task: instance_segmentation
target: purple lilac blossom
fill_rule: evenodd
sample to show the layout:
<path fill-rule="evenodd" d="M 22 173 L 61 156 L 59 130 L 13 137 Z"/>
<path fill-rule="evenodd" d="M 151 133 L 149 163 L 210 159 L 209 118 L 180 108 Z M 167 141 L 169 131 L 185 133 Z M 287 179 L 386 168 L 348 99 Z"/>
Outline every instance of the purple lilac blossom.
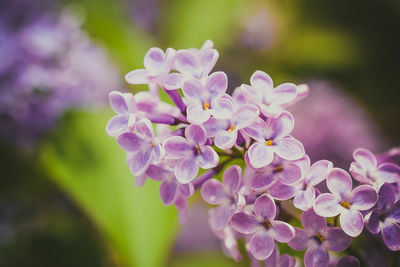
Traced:
<path fill-rule="evenodd" d="M 351 237 L 345 234 L 341 228 L 337 227 L 331 228 L 327 227 L 326 219 L 316 214 L 311 210 L 302 212 L 301 221 L 304 228 L 305 229 L 295 228 L 296 233 L 294 238 L 288 242 L 290 247 L 296 250 L 307 250 L 304 257 L 304 263 L 306 267 L 321 267 L 328 266 L 329 262 L 329 250 L 336 252 L 344 251 L 351 243 Z"/>
<path fill-rule="evenodd" d="M 368 185 L 361 185 L 352 190 L 352 180 L 349 174 L 345 171 L 335 167 L 330 173 L 326 180 L 328 189 L 332 193 L 324 193 L 318 196 L 314 204 L 314 209 L 317 214 L 324 217 L 333 217 L 340 214 L 340 223 L 344 232 L 350 236 L 355 237 L 359 235 L 363 229 L 364 225 L 364 220 L 360 211 L 368 210 L 374 206 L 377 200 L 377 194 L 374 188 Z"/>
<path fill-rule="evenodd" d="M 330 256 L 328 250 L 336 252 L 347 249 L 353 237 L 360 235 L 365 222 L 382 231 L 384 239 L 389 247 L 397 249 L 398 229 L 396 198 L 390 208 L 374 207 L 377 199 L 376 187 L 364 184 L 352 189 L 352 179 L 346 171 L 334 167 L 331 161 L 320 159 L 312 164 L 301 143 L 290 135 L 294 127 L 294 118 L 286 109 L 308 95 L 309 89 L 307 85 L 284 84 L 274 89 L 270 77 L 265 73 L 257 70 L 251 78 L 251 86 L 243 85 L 234 91 L 233 97 L 226 94 L 227 76 L 222 71 L 211 73 L 219 54 L 208 40 L 201 49 L 174 50 L 168 48 L 166 55 L 161 49 L 151 48 L 145 58 L 145 69 L 130 72 L 126 77 L 131 82 L 148 84 L 150 91 L 134 94 L 110 93 L 110 103 L 117 115 L 111 119 L 106 129 L 110 136 L 115 137 L 120 146 L 127 151 L 127 161 L 136 177 L 136 185 L 143 185 L 147 177 L 160 182 L 160 197 L 164 205 L 174 204 L 178 210 L 181 224 L 189 216 L 188 199 L 199 189 L 205 202 L 217 206 L 209 210 L 209 228 L 220 240 L 225 253 L 237 261 L 243 257 L 238 249 L 238 239 L 244 239 L 246 248 L 253 266 L 260 266 L 260 260 L 266 266 L 298 266 L 296 259 L 288 255 L 281 255 L 275 241 L 287 243 L 296 249 L 307 250 L 304 257 L 306 266 L 328 266 L 331 257 L 331 265 L 338 262 L 334 255 Z M 395 152 L 376 160 L 374 155 L 365 149 L 359 149 L 354 152 L 355 161 L 352 165 L 351 171 L 358 181 L 371 184 L 369 177 L 378 173 L 381 180 L 378 185 L 389 181 L 391 188 L 398 190 L 398 166 L 391 161 Z M 286 222 L 298 220 L 299 209 L 303 211 L 302 218 L 304 229 L 295 229 Z M 162 102 L 158 94 L 158 89 L 164 90 L 177 107 Z M 341 227 L 329 228 L 324 217 L 335 217 L 339 219 Z M 347 257 L 340 264 L 355 263 L 354 259 Z M 241 161 L 244 165 L 242 176 L 242 168 L 232 161 Z M 200 167 L 206 170 L 198 176 Z M 154 124 L 157 131 L 153 132 Z"/>
<path fill-rule="evenodd" d="M 31 146 L 50 129 L 54 126 L 58 119 L 68 110 L 75 108 L 91 108 L 102 106 L 106 101 L 106 96 L 109 91 L 122 89 L 122 84 L 120 78 L 102 49 L 94 45 L 80 28 L 80 24 L 74 16 L 66 12 L 59 15 L 47 13 L 45 9 L 41 10 L 39 14 L 32 14 L 36 8 L 29 10 L 30 2 L 23 6 L 23 1 L 10 1 L 4 8 L 8 10 L 7 14 L 1 15 L 0 39 L 1 47 L 0 57 L 2 62 L 0 69 L 0 133 L 4 138 L 13 140 L 23 146 Z M 17 8 L 27 10 L 27 21 L 17 19 L 19 12 Z"/>
<path fill-rule="evenodd" d="M 275 244 L 274 240 L 281 242 L 289 242 L 294 236 L 294 228 L 289 224 L 275 219 L 276 215 L 276 207 L 273 199 L 267 195 L 263 195 L 258 197 L 254 204 L 252 212 L 240 212 L 233 215 L 231 221 L 232 227 L 237 231 L 244 234 L 251 235 L 250 246 L 250 251 L 257 260 L 265 260 L 272 254 Z"/>
<path fill-rule="evenodd" d="M 396 196 L 395 189 L 390 183 L 386 183 L 381 186 L 378 195 L 378 199 L 377 206 L 371 213 L 366 227 L 371 233 L 375 234 L 382 233 L 383 240 L 385 244 L 390 250 L 395 251 L 400 251 L 400 202 L 398 199 L 396 202 Z"/>
<path fill-rule="evenodd" d="M 384 183 L 400 183 L 400 166 L 393 163 L 387 162 L 382 163 L 378 165 L 375 155 L 368 150 L 361 148 L 357 148 L 353 153 L 353 157 L 355 161 L 351 163 L 350 172 L 354 179 L 364 184 L 368 184 L 372 186 L 378 191 Z"/>

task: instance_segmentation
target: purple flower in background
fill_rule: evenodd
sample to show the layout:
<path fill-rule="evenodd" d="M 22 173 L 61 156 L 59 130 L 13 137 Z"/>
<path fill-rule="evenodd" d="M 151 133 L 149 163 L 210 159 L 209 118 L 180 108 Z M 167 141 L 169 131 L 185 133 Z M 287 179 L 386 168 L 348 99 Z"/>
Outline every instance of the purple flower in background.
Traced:
<path fill-rule="evenodd" d="M 393 163 L 387 162 L 378 165 L 377 160 L 374 154 L 367 150 L 362 148 L 357 148 L 353 153 L 353 157 L 356 162 L 351 163 L 350 170 L 351 173 L 354 178 L 361 183 L 368 184 L 372 186 L 378 191 L 384 182 L 390 183 L 400 183 L 400 167 Z"/>
<path fill-rule="evenodd" d="M 117 137 L 117 141 L 120 146 L 126 151 L 132 153 L 130 159 L 128 160 L 131 170 L 134 175 L 140 175 L 144 173 L 147 169 L 151 163 L 160 163 L 164 153 L 164 151 L 160 144 L 156 143 L 152 125 L 148 119 L 144 118 L 136 123 L 135 128 L 138 133 L 127 132 L 122 134 Z"/>
<path fill-rule="evenodd" d="M 272 254 L 275 244 L 274 240 L 281 242 L 289 242 L 294 236 L 294 228 L 289 224 L 275 219 L 276 213 L 276 207 L 274 202 L 268 195 L 262 195 L 256 199 L 253 209 L 253 213 L 241 212 L 237 213 L 232 216 L 231 223 L 232 227 L 237 231 L 244 234 L 251 235 L 250 246 L 250 251 L 255 258 L 259 260 L 264 260 Z"/>
<path fill-rule="evenodd" d="M 359 261 L 356 257 L 352 256 L 346 256 L 342 258 L 337 262 L 336 267 L 358 267 L 360 266 L 360 262 Z"/>
<path fill-rule="evenodd" d="M 254 105 L 250 104 L 246 104 L 239 107 L 232 116 L 228 119 L 221 119 L 219 120 L 213 117 L 206 122 L 204 124 L 208 137 L 215 137 L 214 141 L 216 146 L 221 149 L 229 149 L 236 143 L 238 135 L 239 130 L 249 126 L 255 121 L 259 114 L 258 108 Z"/>
<path fill-rule="evenodd" d="M 269 75 L 262 71 L 257 71 L 253 73 L 250 79 L 251 86 L 246 85 L 242 85 L 240 90 L 242 90 L 247 100 L 252 103 L 257 104 L 260 109 L 261 113 L 268 117 L 277 117 L 283 112 L 283 108 L 281 106 L 290 102 L 295 99 L 297 93 L 296 90 L 296 85 L 291 83 L 285 83 L 280 85 L 275 88 L 273 86 L 273 81 Z"/>
<path fill-rule="evenodd" d="M 219 56 L 218 52 L 213 48 L 213 43 L 209 40 L 205 42 L 200 50 L 196 49 L 178 50 L 174 59 L 174 66 L 178 73 L 175 72 L 168 74 L 164 81 L 165 88 L 169 90 L 174 90 L 182 87 L 185 80 L 194 78 L 195 79 L 202 80 L 207 77 L 213 68 Z"/>
<path fill-rule="evenodd" d="M 106 103 L 108 91 L 121 89 L 122 85 L 117 73 L 102 49 L 94 45 L 80 28 L 80 23 L 71 14 L 64 12 L 60 15 L 47 13 L 46 9 L 26 8 L 30 5 L 29 1 L 12 1 L 4 7 L 7 11 L 6 15 L 0 17 L 1 60 L 0 75 L 1 82 L 0 89 L 0 134 L 6 138 L 14 140 L 21 146 L 31 146 L 45 133 L 52 128 L 65 111 L 75 108 L 92 108 L 100 106 Z M 26 13 L 25 20 L 20 18 L 20 9 L 25 9 Z M 31 15 L 33 10 L 40 13 Z"/>
<path fill-rule="evenodd" d="M 222 119 L 230 118 L 234 111 L 234 104 L 232 98 L 225 94 L 227 87 L 227 77 L 225 73 L 221 72 L 215 72 L 206 78 L 204 85 L 201 81 L 194 79 L 190 79 L 185 81 L 182 88 L 183 93 L 187 99 L 187 118 L 190 123 L 200 124 L 206 122 L 212 114 L 215 118 Z"/>
<path fill-rule="evenodd" d="M 325 180 L 328 176 L 334 165 L 329 161 L 325 160 L 321 160 L 316 162 L 310 167 L 310 158 L 306 155 L 304 158 L 298 161 L 303 173 L 303 177 L 299 183 L 297 183 L 295 187 L 296 191 L 294 195 L 293 203 L 296 208 L 306 211 L 313 207 L 315 199 L 316 194 L 314 186 L 318 185 L 320 183 Z"/>
<path fill-rule="evenodd" d="M 106 127 L 106 131 L 108 135 L 114 137 L 119 135 L 125 132 L 132 132 L 134 129 L 134 125 L 136 121 L 136 115 L 137 109 L 133 94 L 127 93 L 122 93 L 114 91 L 109 94 L 109 101 L 112 108 L 117 114 L 117 115 L 111 118 Z"/>
<path fill-rule="evenodd" d="M 203 185 L 201 189 L 201 194 L 203 198 L 207 203 L 220 206 L 210 211 L 210 224 L 211 228 L 217 231 L 221 230 L 228 225 L 229 222 L 233 213 L 243 208 L 246 204 L 243 196 L 238 192 L 241 184 L 241 168 L 237 165 L 232 165 L 225 170 L 223 177 L 223 183 L 222 183 L 215 179 L 208 180 Z"/>
<path fill-rule="evenodd" d="M 326 179 L 328 189 L 332 193 L 324 193 L 318 196 L 314 204 L 314 209 L 317 214 L 324 217 L 333 217 L 340 214 L 340 223 L 345 233 L 353 237 L 355 237 L 359 235 L 363 229 L 364 225 L 363 217 L 360 211 L 368 210 L 374 206 L 377 200 L 377 194 L 374 188 L 368 185 L 361 185 L 352 190 L 352 181 L 350 175 L 345 171 L 338 168 L 334 168 Z"/>
<path fill-rule="evenodd" d="M 328 251 L 331 250 L 335 252 L 339 252 L 345 250 L 350 244 L 352 239 L 342 231 L 340 227 L 328 228 L 325 218 L 316 215 L 313 210 L 302 212 L 301 220 L 304 230 L 299 228 L 295 228 L 296 233 L 294 238 L 288 242 L 290 247 L 296 250 L 307 250 L 304 257 L 304 263 L 306 267 L 321 267 L 328 266 L 329 262 L 329 255 Z"/>
<path fill-rule="evenodd" d="M 248 154 L 249 164 L 254 168 L 259 168 L 264 167 L 271 163 L 275 154 L 284 159 L 291 160 L 295 160 L 301 158 L 304 154 L 304 149 L 301 143 L 289 135 L 294 126 L 294 120 L 291 114 L 287 112 L 283 112 L 280 116 L 274 119 L 268 119 L 265 121 L 259 119 L 249 127 L 245 128 L 244 132 L 257 141 L 249 147 Z"/>
<path fill-rule="evenodd" d="M 178 136 L 171 137 L 164 141 L 164 147 L 167 154 L 170 158 L 179 160 L 174 169 L 177 180 L 182 183 L 187 183 L 193 180 L 198 173 L 199 167 L 206 169 L 215 168 L 220 160 L 216 152 L 208 145 L 206 145 L 206 133 L 203 127 L 199 125 L 189 125 L 185 131 L 185 138 Z"/>
<path fill-rule="evenodd" d="M 172 65 L 172 61 L 175 55 L 175 50 L 171 48 L 167 49 L 165 53 L 159 48 L 154 47 L 149 49 L 144 58 L 144 63 L 145 69 L 137 69 L 130 72 L 125 76 L 127 82 L 133 84 L 161 84 L 166 76 L 170 70 Z"/>
<path fill-rule="evenodd" d="M 375 234 L 382 233 L 383 240 L 386 245 L 390 250 L 395 251 L 400 251 L 400 202 L 396 197 L 395 189 L 391 184 L 386 183 L 381 186 L 378 194 L 379 198 L 378 199 L 377 206 L 372 212 L 369 217 L 366 227 L 369 231 Z"/>

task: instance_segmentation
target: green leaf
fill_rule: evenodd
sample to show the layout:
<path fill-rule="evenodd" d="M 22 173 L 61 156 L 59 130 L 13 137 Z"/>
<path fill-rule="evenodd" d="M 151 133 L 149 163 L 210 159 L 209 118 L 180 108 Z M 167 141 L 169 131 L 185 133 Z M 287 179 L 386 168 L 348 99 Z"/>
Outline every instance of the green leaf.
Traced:
<path fill-rule="evenodd" d="M 123 266 L 161 266 L 166 260 L 177 231 L 177 216 L 174 207 L 164 207 L 161 203 L 158 193 L 158 183 L 148 180 L 142 189 L 135 187 L 133 183 L 134 179 L 125 161 L 125 153 L 117 144 L 114 139 L 107 136 L 105 132 L 105 126 L 108 119 L 113 115 L 109 112 L 103 112 L 96 114 L 78 112 L 68 116 L 67 120 L 56 131 L 53 138 L 44 146 L 41 156 L 42 163 L 49 172 L 51 177 L 89 215 L 105 238 L 110 247 L 113 258 Z"/>

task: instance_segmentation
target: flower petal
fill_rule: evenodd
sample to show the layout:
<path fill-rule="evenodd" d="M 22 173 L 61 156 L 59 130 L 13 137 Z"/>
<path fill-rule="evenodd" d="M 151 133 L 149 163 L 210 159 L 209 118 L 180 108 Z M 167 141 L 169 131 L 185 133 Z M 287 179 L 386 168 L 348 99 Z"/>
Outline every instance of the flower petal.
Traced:
<path fill-rule="evenodd" d="M 190 76 L 194 74 L 196 71 L 197 65 L 195 57 L 189 51 L 183 50 L 178 50 L 175 56 L 175 65 L 177 70 L 186 76 Z"/>
<path fill-rule="evenodd" d="M 278 200 L 287 200 L 293 197 L 295 193 L 295 189 L 293 186 L 285 184 L 280 181 L 276 181 L 268 190 L 268 193 L 274 198 Z"/>
<path fill-rule="evenodd" d="M 260 233 L 255 233 L 252 237 L 250 241 L 250 251 L 254 257 L 258 260 L 264 260 L 269 257 L 272 253 L 275 245 L 274 240 L 267 234 L 263 231 L 260 231 Z"/>
<path fill-rule="evenodd" d="M 197 176 L 199 169 L 199 165 L 196 158 L 192 157 L 187 159 L 183 159 L 177 163 L 176 167 L 174 168 L 174 172 L 176 176 L 176 179 L 181 183 L 185 184 L 190 182 Z"/>
<path fill-rule="evenodd" d="M 273 86 L 273 82 L 270 76 L 266 73 L 262 71 L 256 70 L 252 75 L 250 79 L 250 83 L 253 87 L 260 88 L 270 87 L 271 89 Z"/>
<path fill-rule="evenodd" d="M 240 185 L 241 181 L 241 177 L 242 171 L 239 165 L 232 165 L 226 169 L 223 175 L 223 185 L 228 189 L 229 189 L 230 194 L 233 195 L 238 189 Z"/>
<path fill-rule="evenodd" d="M 148 82 L 148 77 L 149 73 L 148 70 L 144 69 L 138 69 L 134 70 L 125 75 L 125 78 L 128 83 L 133 84 L 147 84 Z"/>
<path fill-rule="evenodd" d="M 357 148 L 353 153 L 353 158 L 366 170 L 372 170 L 376 169 L 377 165 L 377 161 L 375 156 L 368 150 L 363 148 Z"/>
<path fill-rule="evenodd" d="M 199 124 L 206 122 L 210 117 L 211 111 L 209 110 L 204 110 L 202 104 L 201 106 L 200 102 L 195 102 L 193 103 L 187 107 L 187 117 L 188 121 L 192 123 Z"/>
<path fill-rule="evenodd" d="M 149 49 L 144 58 L 144 65 L 151 75 L 156 75 L 162 72 L 164 67 L 166 64 L 164 52 L 159 48 L 154 47 Z"/>
<path fill-rule="evenodd" d="M 208 75 L 212 69 L 214 67 L 219 56 L 218 52 L 214 49 L 203 49 L 200 51 L 199 58 L 199 64 L 198 64 L 201 70 L 201 75 L 202 77 Z"/>
<path fill-rule="evenodd" d="M 109 101 L 112 108 L 116 113 L 121 114 L 127 113 L 129 110 L 127 103 L 130 99 L 133 103 L 134 99 L 132 95 L 127 93 L 125 94 L 121 93 L 117 91 L 113 91 L 109 93 Z"/>
<path fill-rule="evenodd" d="M 378 195 L 379 196 L 378 201 L 378 207 L 382 209 L 392 206 L 395 201 L 396 195 L 395 189 L 392 185 L 388 183 L 384 183 L 379 190 Z"/>
<path fill-rule="evenodd" d="M 233 100 L 230 96 L 226 95 L 218 98 L 214 98 L 212 101 L 212 105 L 211 112 L 214 117 L 218 119 L 226 119 L 231 118 L 234 112 L 235 108 L 233 101 Z"/>
<path fill-rule="evenodd" d="M 215 179 L 210 179 L 203 184 L 201 188 L 201 194 L 204 201 L 210 204 L 217 205 L 217 204 L 221 204 L 224 199 L 226 196 L 223 185 L 222 186 L 221 182 Z"/>
<path fill-rule="evenodd" d="M 324 217 L 333 217 L 337 215 L 343 210 L 341 206 L 339 205 L 339 201 L 337 197 L 335 195 L 328 193 L 324 193 L 320 195 L 319 195 L 315 201 L 314 206 L 314 210 L 316 214 Z"/>
<path fill-rule="evenodd" d="M 203 101 L 204 89 L 202 84 L 199 80 L 195 79 L 192 78 L 192 79 L 185 80 L 182 86 L 182 91 L 183 93 L 186 97 L 195 99 Z"/>
<path fill-rule="evenodd" d="M 370 232 L 374 234 L 378 234 L 380 231 L 380 216 L 381 211 L 380 209 L 376 209 L 372 211 L 369 217 L 368 222 L 366 222 L 365 226 Z"/>
<path fill-rule="evenodd" d="M 151 123 L 147 118 L 144 118 L 135 123 L 135 129 L 143 136 L 148 138 L 148 139 L 152 140 L 154 137 L 153 127 Z"/>
<path fill-rule="evenodd" d="M 304 211 L 301 216 L 301 220 L 303 227 L 311 232 L 315 233 L 315 234 L 320 232 L 327 227 L 327 223 L 325 218 L 317 215 L 312 209 L 308 211 Z"/>
<path fill-rule="evenodd" d="M 311 240 L 310 234 L 306 231 L 302 229 L 296 227 L 295 230 L 295 234 L 294 238 L 289 241 L 288 244 L 292 249 L 297 250 L 305 250 L 308 246 L 309 248 L 310 238 Z"/>
<path fill-rule="evenodd" d="M 219 148 L 224 150 L 227 149 L 232 148 L 233 146 L 236 142 L 238 134 L 237 130 L 232 130 L 234 131 L 221 131 L 216 137 L 214 141 L 215 145 Z"/>
<path fill-rule="evenodd" d="M 287 162 L 283 168 L 283 170 L 280 174 L 280 181 L 285 184 L 287 184 L 289 185 L 294 183 L 300 179 L 301 179 L 302 175 L 302 173 L 300 167 L 296 164 L 292 162 Z"/>
<path fill-rule="evenodd" d="M 190 143 L 194 145 L 201 145 L 205 144 L 206 140 L 206 133 L 204 127 L 203 127 L 200 125 L 190 125 L 186 128 L 185 132 L 185 136 Z"/>
<path fill-rule="evenodd" d="M 354 209 L 345 209 L 341 212 L 340 219 L 340 224 L 344 232 L 348 235 L 352 237 L 356 237 L 357 236 L 362 232 L 364 225 L 363 217 L 359 211 Z"/>
<path fill-rule="evenodd" d="M 184 78 L 182 74 L 178 73 L 171 73 L 167 75 L 163 82 L 165 89 L 170 90 L 174 90 L 180 88 L 182 88 Z"/>
<path fill-rule="evenodd" d="M 268 124 L 260 118 L 257 118 L 255 122 L 251 125 L 250 126 L 243 129 L 244 132 L 252 138 L 258 141 L 265 141 L 266 136 L 264 131 L 269 128 Z"/>
<path fill-rule="evenodd" d="M 147 169 L 149 166 L 151 162 L 151 154 L 152 150 L 138 150 L 132 157 L 130 161 L 130 168 L 133 174 L 136 176 L 143 174 Z"/>
<path fill-rule="evenodd" d="M 250 215 L 243 212 L 239 212 L 234 214 L 231 219 L 231 224 L 234 229 L 239 232 L 245 234 L 250 234 L 255 232 L 257 227 L 259 226 L 259 223 L 258 223 L 253 215 Z"/>
<path fill-rule="evenodd" d="M 272 128 L 273 132 L 273 136 L 270 137 L 274 139 L 279 139 L 287 136 L 290 134 L 294 127 L 294 119 L 292 115 L 288 112 L 283 112 L 280 116 L 274 119 L 271 119 L 270 126 Z"/>
<path fill-rule="evenodd" d="M 315 199 L 315 191 L 313 187 L 308 187 L 305 191 L 301 191 L 295 194 L 293 201 L 293 203 L 295 207 L 304 211 L 308 210 L 313 207 Z"/>
<path fill-rule="evenodd" d="M 227 77 L 225 73 L 221 71 L 217 72 L 215 72 L 210 75 L 207 79 L 205 85 L 205 89 L 208 91 L 212 98 L 218 97 L 224 95 L 226 91 L 228 82 Z"/>
<path fill-rule="evenodd" d="M 208 169 L 216 167 L 218 165 L 219 159 L 218 154 L 210 147 L 212 146 L 205 146 L 202 150 L 200 155 L 199 156 L 199 165 L 204 169 Z"/>
<path fill-rule="evenodd" d="M 264 142 L 258 142 L 256 143 L 251 145 L 248 151 L 249 162 L 253 168 L 260 168 L 266 166 L 272 162 L 274 154 L 272 149 L 268 146 L 266 146 Z"/>
<path fill-rule="evenodd" d="M 159 191 L 161 199 L 163 203 L 163 204 L 167 206 L 172 204 L 174 202 L 178 186 L 175 180 L 165 180 L 161 183 Z"/>
<path fill-rule="evenodd" d="M 294 99 L 296 98 L 297 93 L 296 89 L 296 85 L 292 83 L 285 83 L 276 87 L 273 91 L 271 98 L 271 103 L 272 103 L 280 105 L 288 103 Z"/>
<path fill-rule="evenodd" d="M 249 126 L 253 123 L 254 123 L 257 118 L 259 115 L 259 111 L 257 107 L 257 106 L 250 104 L 244 104 L 238 108 L 234 115 L 233 123 L 237 129 L 241 129 Z"/>
<path fill-rule="evenodd" d="M 292 137 L 287 137 L 280 139 L 276 146 L 274 148 L 275 153 L 282 158 L 288 160 L 295 160 L 299 159 L 304 156 L 305 152 L 303 146 L 299 141 Z"/>
<path fill-rule="evenodd" d="M 397 165 L 393 163 L 384 163 L 378 166 L 378 174 L 380 179 L 389 183 L 400 183 L 400 166 Z"/>
<path fill-rule="evenodd" d="M 377 194 L 374 188 L 368 185 L 363 185 L 356 187 L 353 191 L 353 196 L 351 202 L 352 207 L 358 210 L 367 210 L 373 207 L 377 201 Z"/>
<path fill-rule="evenodd" d="M 109 136 L 113 137 L 117 136 L 127 130 L 126 128 L 127 128 L 129 120 L 129 117 L 125 115 L 116 115 L 110 119 L 106 126 L 106 131 Z"/>
<path fill-rule="evenodd" d="M 274 176 L 275 175 L 267 175 L 261 172 L 261 173 L 256 174 L 251 181 L 251 185 L 253 189 L 259 192 L 261 190 L 265 190 L 275 181 Z"/>
<path fill-rule="evenodd" d="M 316 162 L 312 165 L 306 178 L 307 183 L 311 186 L 314 186 L 326 179 L 330 172 L 333 168 L 333 166 L 332 162 L 325 160 L 321 160 Z"/>
<path fill-rule="evenodd" d="M 352 181 L 350 176 L 347 172 L 342 169 L 338 168 L 333 168 L 333 169 L 328 176 L 326 181 L 328 189 L 334 194 L 338 196 L 341 196 L 347 194 L 351 191 L 352 187 Z"/>
<path fill-rule="evenodd" d="M 382 236 L 385 244 L 390 250 L 395 251 L 399 251 L 400 249 L 400 227 L 399 225 L 394 223 L 386 226 L 382 229 Z"/>
<path fill-rule="evenodd" d="M 358 259 L 356 257 L 352 256 L 346 256 L 342 258 L 338 261 L 336 267 L 360 267 L 360 263 Z"/>
<path fill-rule="evenodd" d="M 129 152 L 134 152 L 140 150 L 145 143 L 146 145 L 146 141 L 140 136 L 134 133 L 131 133 L 127 132 L 129 133 L 124 133 L 122 134 L 117 137 L 117 141 L 121 148 Z"/>
<path fill-rule="evenodd" d="M 267 219 L 271 221 L 275 219 L 276 211 L 276 207 L 275 203 L 272 198 L 271 199 L 268 195 L 264 194 L 257 198 L 254 203 L 254 212 L 257 217 L 262 217 L 264 220 Z"/>
<path fill-rule="evenodd" d="M 184 138 L 180 136 L 174 136 L 165 140 L 163 146 L 168 156 L 169 157 L 175 159 L 181 159 L 186 157 L 192 154 L 192 152 L 193 146 L 189 144 L 187 140 Z"/>
<path fill-rule="evenodd" d="M 218 206 L 218 207 L 210 211 L 210 225 L 213 230 L 218 231 L 223 230 L 228 224 L 231 218 L 232 213 L 232 209 L 230 204 L 226 204 L 224 205 Z"/>
<path fill-rule="evenodd" d="M 335 228 L 330 228 L 328 229 L 325 237 L 326 239 L 324 243 L 324 246 L 330 250 L 334 251 L 335 252 L 339 252 L 343 251 L 349 247 L 352 241 L 352 238 L 346 234 L 345 233 L 340 227 L 333 227 Z"/>
<path fill-rule="evenodd" d="M 271 221 L 273 233 L 272 236 L 275 240 L 279 242 L 286 243 L 293 239 L 295 235 L 295 230 L 290 224 L 280 221 L 273 221 L 272 223 Z"/>
<path fill-rule="evenodd" d="M 305 267 L 327 267 L 329 263 L 329 256 L 328 251 L 327 251 L 320 246 L 315 246 L 317 247 L 310 247 L 306 252 L 304 256 L 304 261 Z"/>

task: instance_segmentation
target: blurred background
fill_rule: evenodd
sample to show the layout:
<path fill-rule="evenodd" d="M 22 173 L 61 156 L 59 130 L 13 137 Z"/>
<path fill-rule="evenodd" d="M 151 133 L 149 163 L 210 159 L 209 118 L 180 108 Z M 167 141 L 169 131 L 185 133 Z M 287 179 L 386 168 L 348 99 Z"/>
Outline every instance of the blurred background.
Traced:
<path fill-rule="evenodd" d="M 290 109 L 296 120 L 294 135 L 303 142 L 313 161 L 324 158 L 333 161 L 336 166 L 349 168 L 354 148 L 363 146 L 379 154 L 400 143 L 399 105 L 400 95 L 400 34 L 400 2 L 389 0 L 318 1 L 314 0 L 249 1 L 241 0 L 70 0 L 58 1 L 0 0 L 0 266 L 124 266 L 248 266 L 247 259 L 238 264 L 223 255 L 219 242 L 207 228 L 207 207 L 196 194 L 192 199 L 189 222 L 179 227 L 175 208 L 162 206 L 158 193 L 158 184 L 148 180 L 142 189 L 134 186 L 134 178 L 125 163 L 125 154 L 105 132 L 105 126 L 112 113 L 107 103 L 107 92 L 116 90 L 136 92 L 147 88 L 127 85 L 123 78 L 127 72 L 143 66 L 143 57 L 150 47 L 182 49 L 201 46 L 206 39 L 212 40 L 220 54 L 215 70 L 224 70 L 228 75 L 230 92 L 238 85 L 249 82 L 250 75 L 257 69 L 270 73 L 276 85 L 285 82 L 308 83 L 311 89 L 310 95 Z M 373 251 L 364 255 L 385 266 L 387 251 L 379 253 Z"/>

